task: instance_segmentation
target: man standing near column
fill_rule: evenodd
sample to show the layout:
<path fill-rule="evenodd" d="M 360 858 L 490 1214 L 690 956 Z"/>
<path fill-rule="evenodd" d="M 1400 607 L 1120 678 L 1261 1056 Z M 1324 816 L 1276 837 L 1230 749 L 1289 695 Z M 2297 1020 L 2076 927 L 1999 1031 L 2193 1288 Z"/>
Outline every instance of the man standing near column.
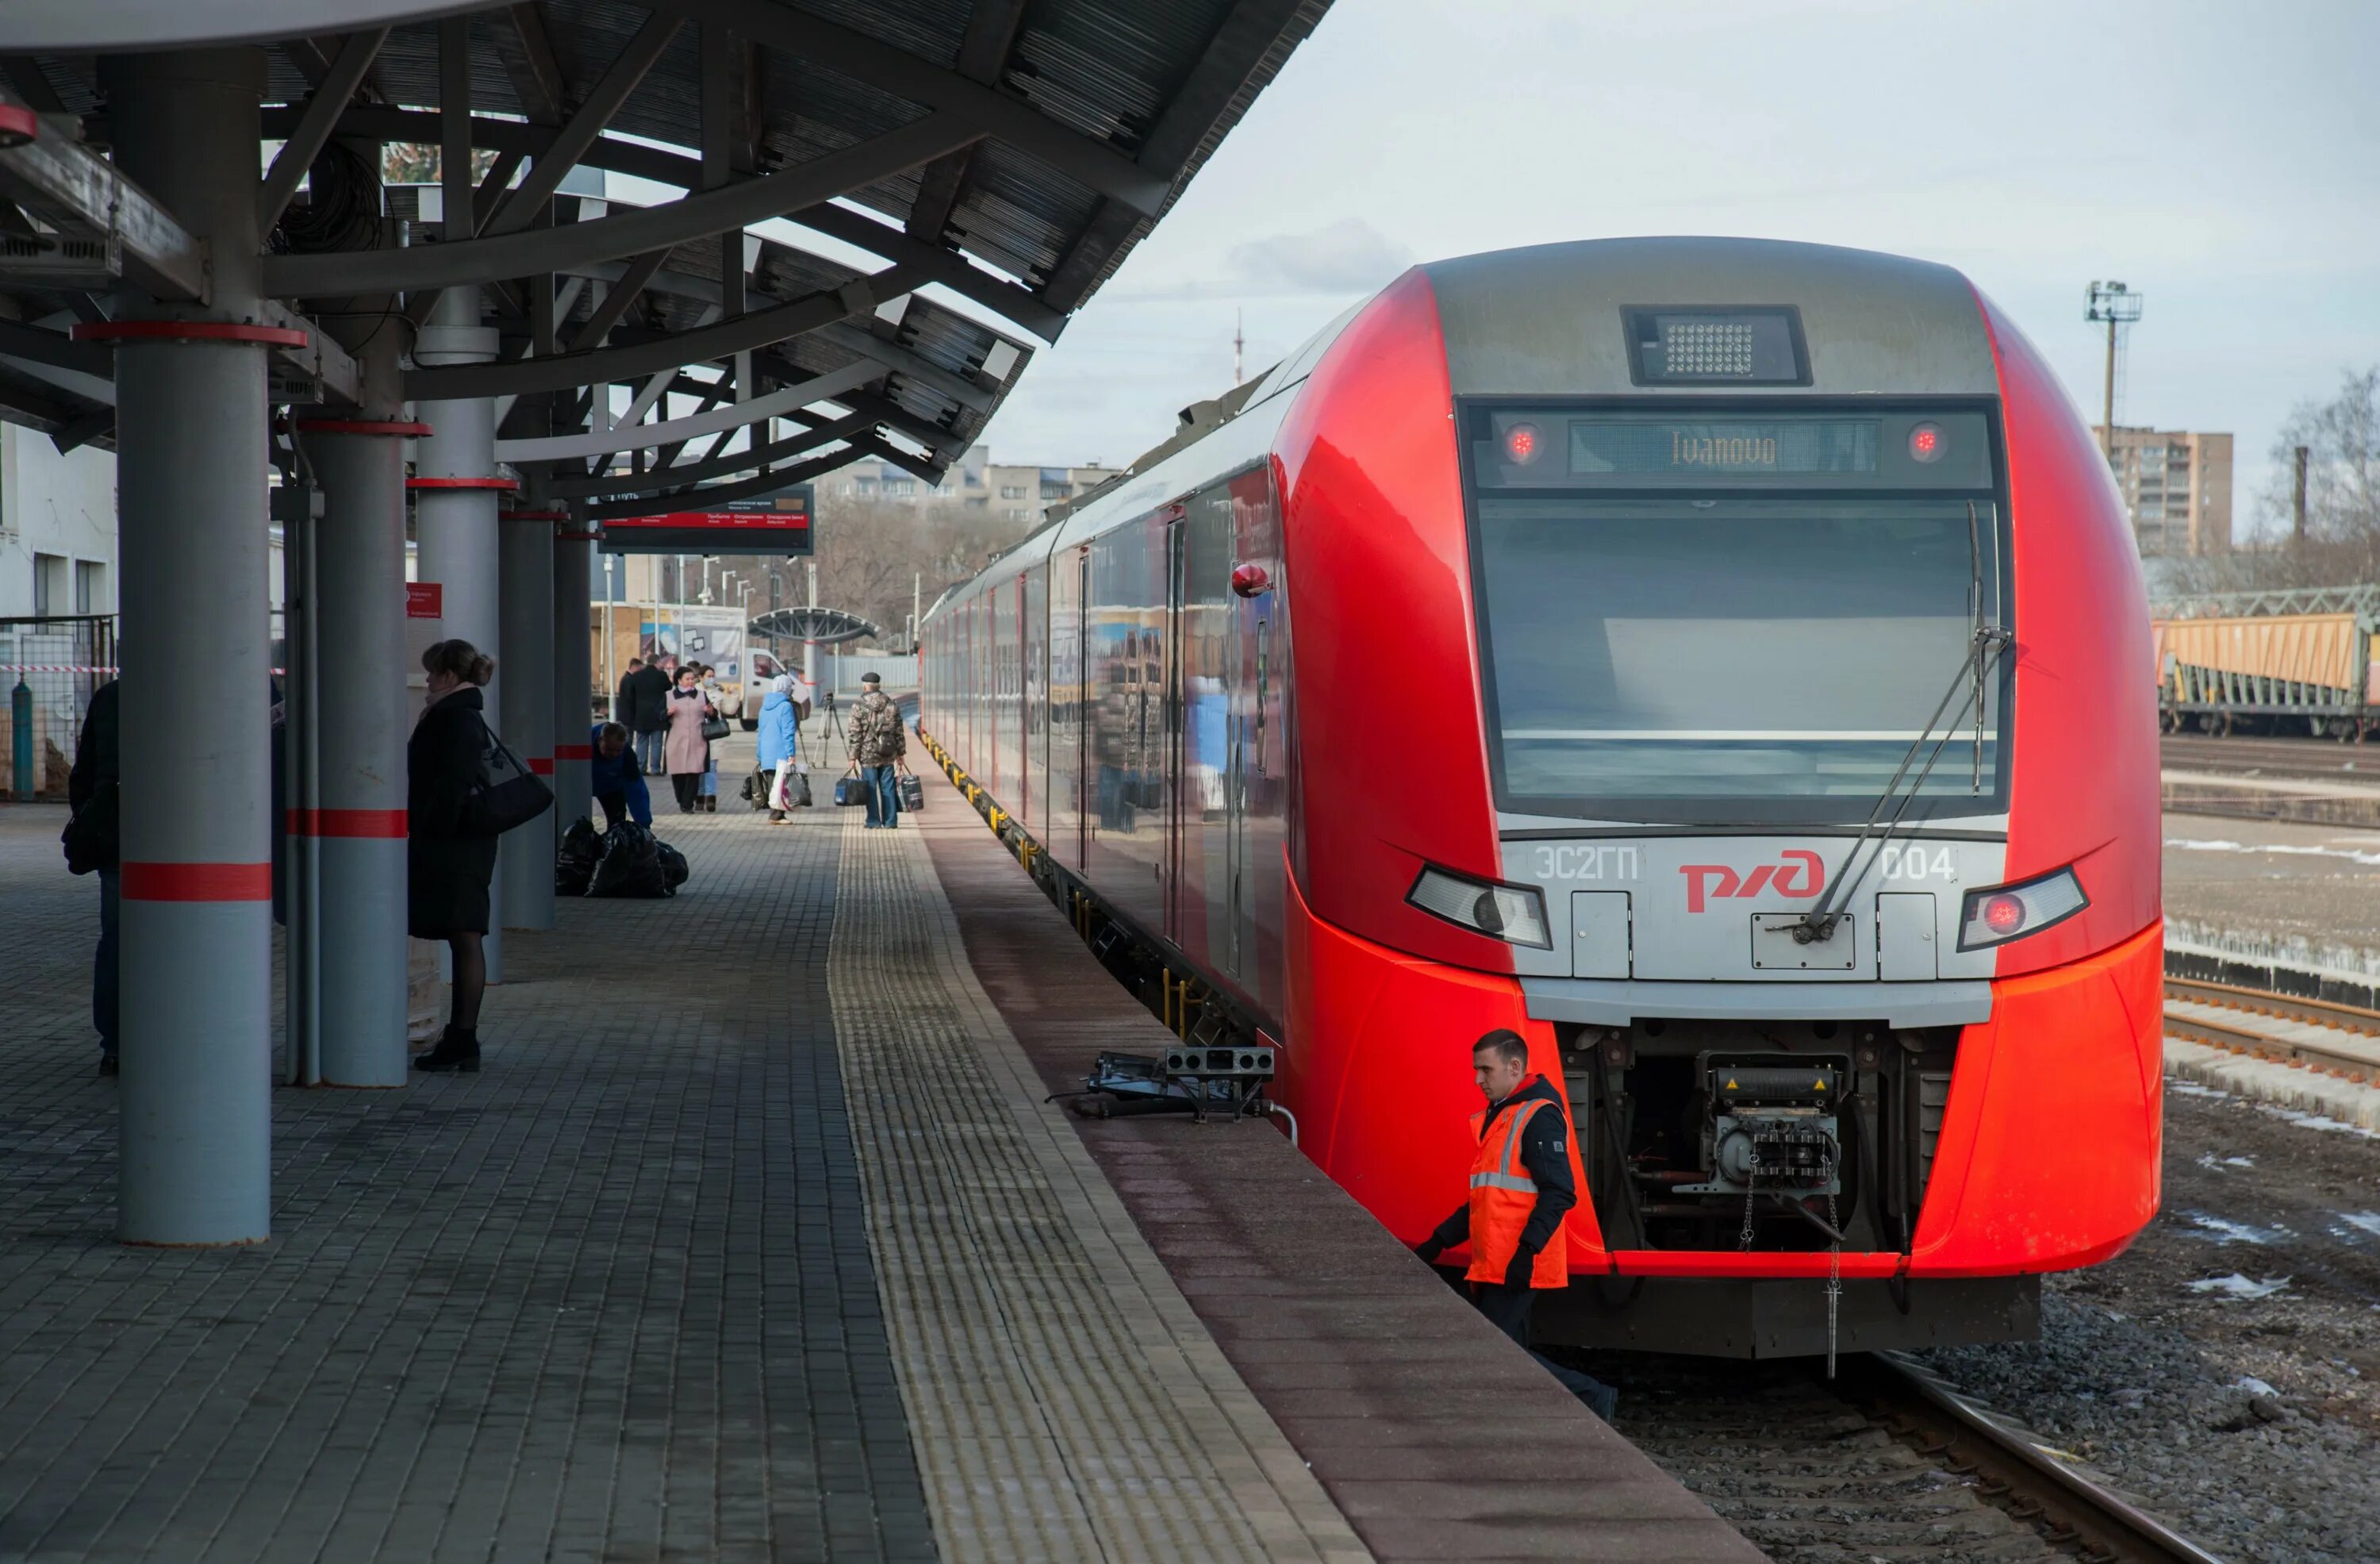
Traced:
<path fill-rule="evenodd" d="M 666 774 L 664 748 L 668 727 L 668 705 L 671 679 L 655 660 L 633 670 L 622 683 L 629 709 L 622 719 L 634 735 L 638 761 L 648 776 Z"/>

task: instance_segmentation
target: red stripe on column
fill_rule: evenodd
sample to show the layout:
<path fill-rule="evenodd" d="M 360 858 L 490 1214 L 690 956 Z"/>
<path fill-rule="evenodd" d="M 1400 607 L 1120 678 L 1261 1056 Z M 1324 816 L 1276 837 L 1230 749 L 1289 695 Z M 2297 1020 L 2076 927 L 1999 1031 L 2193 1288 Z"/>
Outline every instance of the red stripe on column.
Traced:
<path fill-rule="evenodd" d="M 403 839 L 408 835 L 408 815 L 406 810 L 322 809 L 315 812 L 314 835 L 325 837 L 387 839 Z"/>
<path fill-rule="evenodd" d="M 592 745 L 576 745 L 563 744 L 555 747 L 555 757 L 556 761 L 574 760 L 592 760 Z"/>
<path fill-rule="evenodd" d="M 347 838 L 402 839 L 408 836 L 408 815 L 406 810 L 322 809 L 287 811 L 285 823 L 287 834 L 303 837 Z"/>
<path fill-rule="evenodd" d="M 120 894 L 126 898 L 150 901 L 221 902 L 270 900 L 272 890 L 271 863 L 175 863 L 126 861 L 121 866 Z"/>
<path fill-rule="evenodd" d="M 500 477 L 408 477 L 405 483 L 408 490 L 483 490 L 514 491 L 519 486 L 516 481 Z"/>
<path fill-rule="evenodd" d="M 553 774 L 554 764 L 552 759 L 546 757 L 530 757 L 527 763 L 529 770 L 532 774 L 540 776 L 550 776 Z"/>

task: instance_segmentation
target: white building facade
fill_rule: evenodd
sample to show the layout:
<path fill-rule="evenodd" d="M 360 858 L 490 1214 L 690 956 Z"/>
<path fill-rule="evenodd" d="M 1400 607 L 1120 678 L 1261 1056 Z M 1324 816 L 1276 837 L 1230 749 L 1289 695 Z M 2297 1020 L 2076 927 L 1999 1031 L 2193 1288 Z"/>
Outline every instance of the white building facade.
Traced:
<path fill-rule="evenodd" d="M 15 425 L 0 425 L 0 619 L 114 613 L 116 589 L 115 460 L 112 453 L 86 446 L 60 455 L 44 434 Z"/>

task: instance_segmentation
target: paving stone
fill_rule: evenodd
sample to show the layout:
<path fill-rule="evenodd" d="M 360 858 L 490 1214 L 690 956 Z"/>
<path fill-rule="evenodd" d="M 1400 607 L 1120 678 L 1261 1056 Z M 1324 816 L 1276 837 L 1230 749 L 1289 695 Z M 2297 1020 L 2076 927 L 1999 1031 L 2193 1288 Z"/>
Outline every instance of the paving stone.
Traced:
<path fill-rule="evenodd" d="M 0 1558 L 55 1559 L 935 1559 L 937 1553 L 878 1295 L 826 985 L 844 822 L 828 815 L 773 829 L 741 815 L 662 820 L 694 872 L 674 901 L 565 901 L 557 933 L 507 935 L 508 984 L 488 996 L 486 1069 L 384 1093 L 275 1092 L 274 1240 L 252 1250 L 130 1251 L 115 1244 L 115 1087 L 94 1078 L 87 985 L 97 885 L 63 873 L 53 808 L 0 808 L 0 941 L 11 951 L 0 1041 Z"/>
<path fill-rule="evenodd" d="M 919 830 L 868 831 L 856 821 L 845 830 L 830 984 L 886 1315 L 940 1544 L 949 1559 L 1361 1559 L 1366 1551 L 1219 1352 L 1033 1070 L 976 978 Z"/>

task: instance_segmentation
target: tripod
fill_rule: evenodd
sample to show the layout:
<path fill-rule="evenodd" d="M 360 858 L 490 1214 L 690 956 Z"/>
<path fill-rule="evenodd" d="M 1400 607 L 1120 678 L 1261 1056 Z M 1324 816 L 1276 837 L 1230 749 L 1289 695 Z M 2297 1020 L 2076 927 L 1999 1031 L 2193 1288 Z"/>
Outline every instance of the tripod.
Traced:
<path fill-rule="evenodd" d="M 820 704 L 824 719 L 818 730 L 818 751 L 813 765 L 823 769 L 827 759 L 827 737 L 830 732 L 842 743 L 847 761 L 852 755 L 851 744 L 839 715 L 832 690 L 821 691 Z"/>

